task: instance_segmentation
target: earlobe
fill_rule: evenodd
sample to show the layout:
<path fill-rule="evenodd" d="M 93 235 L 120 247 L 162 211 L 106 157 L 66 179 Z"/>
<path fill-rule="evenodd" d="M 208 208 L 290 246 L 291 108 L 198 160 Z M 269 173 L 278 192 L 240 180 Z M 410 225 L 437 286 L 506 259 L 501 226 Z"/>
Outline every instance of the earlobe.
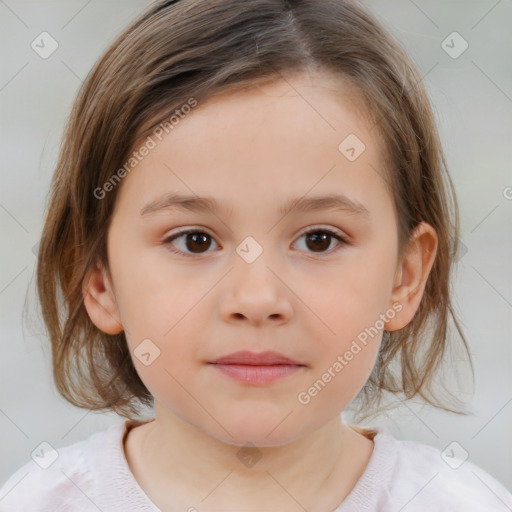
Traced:
<path fill-rule="evenodd" d="M 427 281 L 436 257 L 438 241 L 437 235 L 433 227 L 422 221 L 413 231 L 401 265 L 398 269 L 390 301 L 401 305 L 401 310 L 394 318 L 385 323 L 385 329 L 389 331 L 399 330 L 411 322 L 421 302 Z"/>
<path fill-rule="evenodd" d="M 91 320 L 99 329 L 108 334 L 116 334 L 123 331 L 123 327 L 120 321 L 119 311 L 110 278 L 103 264 L 97 263 L 88 269 L 83 281 L 82 292 L 86 309 Z"/>

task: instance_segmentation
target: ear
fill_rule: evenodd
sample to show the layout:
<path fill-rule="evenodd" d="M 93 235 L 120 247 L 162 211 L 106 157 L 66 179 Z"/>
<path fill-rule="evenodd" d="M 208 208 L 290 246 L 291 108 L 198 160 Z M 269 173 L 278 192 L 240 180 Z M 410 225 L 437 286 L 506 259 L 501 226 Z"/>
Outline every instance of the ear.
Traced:
<path fill-rule="evenodd" d="M 405 254 L 397 269 L 395 281 L 389 304 L 400 303 L 402 308 L 394 318 L 385 323 L 385 330 L 390 331 L 398 330 L 406 326 L 413 319 L 422 299 L 428 277 L 434 263 L 437 251 L 438 241 L 437 235 L 433 227 L 422 221 L 412 232 Z"/>
<path fill-rule="evenodd" d="M 113 290 L 111 278 L 109 274 L 102 263 L 96 263 L 88 269 L 83 281 L 82 292 L 86 309 L 92 322 L 101 330 L 108 334 L 116 334 L 123 331 L 123 327 L 119 319 L 120 316 L 118 307 Z"/>

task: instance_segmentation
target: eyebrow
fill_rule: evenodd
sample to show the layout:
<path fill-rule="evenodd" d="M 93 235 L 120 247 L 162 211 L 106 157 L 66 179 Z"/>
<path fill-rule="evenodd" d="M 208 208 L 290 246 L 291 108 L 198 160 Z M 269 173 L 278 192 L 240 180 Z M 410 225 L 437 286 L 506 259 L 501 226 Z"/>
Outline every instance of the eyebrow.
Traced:
<path fill-rule="evenodd" d="M 311 212 L 325 210 L 334 210 L 341 211 L 358 216 L 367 220 L 370 218 L 370 212 L 363 204 L 342 194 L 329 194 L 320 196 L 304 197 L 289 200 L 279 208 L 279 212 L 283 217 L 294 211 Z M 184 195 L 173 193 L 169 193 L 145 205 L 140 211 L 140 216 L 145 216 L 162 210 L 179 209 L 195 212 L 209 212 L 217 213 L 228 210 L 220 205 L 214 198 L 208 197 L 201 197 L 193 195 Z"/>

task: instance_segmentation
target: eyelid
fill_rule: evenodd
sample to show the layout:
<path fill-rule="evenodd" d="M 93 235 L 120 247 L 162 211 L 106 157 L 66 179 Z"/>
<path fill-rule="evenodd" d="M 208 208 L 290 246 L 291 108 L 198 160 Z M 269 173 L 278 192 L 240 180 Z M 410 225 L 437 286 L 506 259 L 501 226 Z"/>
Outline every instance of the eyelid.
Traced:
<path fill-rule="evenodd" d="M 320 252 L 318 253 L 305 251 L 306 257 L 317 259 L 326 258 L 335 254 L 344 247 L 351 245 L 351 237 L 339 229 L 332 226 L 320 225 L 312 225 L 305 228 L 297 235 L 296 239 L 297 241 L 305 235 L 317 232 L 322 232 L 329 233 L 331 237 L 337 240 L 337 245 L 333 248 L 325 252 Z"/>
<path fill-rule="evenodd" d="M 297 237 L 300 237 L 313 231 L 319 230 L 317 231 L 323 230 L 334 233 L 348 243 L 350 237 L 344 232 L 335 227 L 324 225 L 313 225 L 307 227 L 300 231 Z M 177 228 L 177 230 L 170 235 L 164 237 L 164 241 L 172 239 L 191 232 L 203 232 L 209 235 L 213 240 L 215 237 L 208 229 L 201 226 L 195 226 L 191 225 L 186 227 L 181 228 Z"/>
<path fill-rule="evenodd" d="M 313 252 L 307 254 L 320 257 L 330 255 L 337 252 L 340 248 L 340 246 L 350 245 L 350 237 L 338 228 L 331 226 L 317 224 L 309 226 L 300 231 L 296 237 L 296 241 L 306 234 L 317 232 L 325 232 L 331 234 L 333 237 L 338 239 L 338 243 L 336 247 L 326 252 L 315 253 Z M 165 245 L 172 246 L 172 242 L 181 236 L 191 233 L 196 233 L 198 232 L 206 234 L 219 246 L 218 242 L 215 240 L 215 236 L 211 234 L 207 228 L 193 225 L 176 229 L 176 231 L 169 235 L 164 237 L 163 242 Z M 208 255 L 210 251 L 204 253 L 192 254 L 182 251 L 173 247 L 168 249 L 174 253 L 187 257 L 197 258 Z"/>
<path fill-rule="evenodd" d="M 182 251 L 178 249 L 174 248 L 172 242 L 179 237 L 190 233 L 194 233 L 198 232 L 207 234 L 214 242 L 215 244 L 220 245 L 215 241 L 215 237 L 209 232 L 209 230 L 203 227 L 190 225 L 185 227 L 179 228 L 171 234 L 163 237 L 162 243 L 167 246 L 170 251 L 181 256 L 188 257 L 196 258 L 196 259 L 209 254 L 208 252 L 201 254 L 192 254 Z"/>
<path fill-rule="evenodd" d="M 203 232 L 214 238 L 214 236 L 210 233 L 208 229 L 203 227 L 204 226 L 196 226 L 190 225 L 192 226 L 181 227 L 183 228 L 177 228 L 175 232 L 174 232 L 170 235 L 166 236 L 165 239 L 173 238 L 186 233 L 195 232 Z"/>
<path fill-rule="evenodd" d="M 302 236 L 311 232 L 318 231 L 323 231 L 330 232 L 337 235 L 345 241 L 348 241 L 349 237 L 346 233 L 335 227 L 326 225 L 313 225 L 307 227 L 300 231 L 298 237 Z"/>

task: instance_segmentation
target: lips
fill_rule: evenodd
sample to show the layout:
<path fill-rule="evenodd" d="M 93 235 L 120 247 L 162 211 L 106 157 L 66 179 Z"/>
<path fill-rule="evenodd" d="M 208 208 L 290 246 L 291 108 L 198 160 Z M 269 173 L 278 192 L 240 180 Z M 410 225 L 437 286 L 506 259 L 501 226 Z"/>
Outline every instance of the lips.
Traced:
<path fill-rule="evenodd" d="M 287 365 L 306 366 L 298 361 L 297 361 L 287 357 L 279 353 L 271 351 L 267 351 L 259 353 L 247 351 L 240 351 L 218 358 L 210 364 L 235 365 L 266 366 L 279 365 Z"/>
<path fill-rule="evenodd" d="M 258 353 L 247 351 L 240 351 L 219 358 L 210 363 L 211 368 L 230 378 L 235 380 L 244 385 L 251 386 L 267 386 L 282 379 L 287 378 L 305 371 L 305 365 L 282 354 L 275 352 L 269 351 Z"/>

